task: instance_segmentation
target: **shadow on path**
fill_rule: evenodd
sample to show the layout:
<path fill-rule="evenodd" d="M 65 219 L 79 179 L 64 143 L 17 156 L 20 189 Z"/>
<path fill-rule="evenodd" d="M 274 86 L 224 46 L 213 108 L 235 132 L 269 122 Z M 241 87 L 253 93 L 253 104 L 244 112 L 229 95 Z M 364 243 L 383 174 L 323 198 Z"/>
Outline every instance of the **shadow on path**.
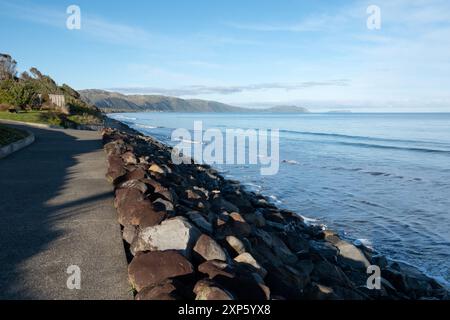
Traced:
<path fill-rule="evenodd" d="M 93 215 L 86 218 L 77 216 L 89 214 L 92 204 L 112 199 L 112 191 L 102 190 L 95 192 L 95 185 L 92 193 L 88 193 L 91 182 L 76 169 L 80 163 L 79 157 L 102 149 L 100 138 L 94 139 L 93 133 L 85 133 L 86 138 L 78 139 L 83 133 L 74 134 L 70 131 L 43 129 L 11 124 L 12 127 L 28 129 L 36 135 L 36 143 L 0 161 L 0 295 L 0 299 L 41 299 L 66 298 L 62 296 L 57 296 L 65 284 L 55 283 L 52 271 L 64 278 L 65 271 L 59 258 L 63 259 L 66 242 L 62 241 L 55 245 L 60 252 L 53 252 L 40 258 L 35 257 L 43 252 L 55 250 L 52 241 L 72 236 L 78 241 L 77 235 L 73 236 L 66 230 L 75 229 L 71 224 L 85 224 L 84 219 L 98 219 Z M 87 259 L 83 257 L 78 259 L 82 263 Z M 47 257 L 51 257 L 52 261 L 45 261 Z M 49 279 L 37 279 L 42 276 Z M 95 173 L 102 176 L 103 172 Z M 52 289 L 56 296 L 52 296 Z"/>

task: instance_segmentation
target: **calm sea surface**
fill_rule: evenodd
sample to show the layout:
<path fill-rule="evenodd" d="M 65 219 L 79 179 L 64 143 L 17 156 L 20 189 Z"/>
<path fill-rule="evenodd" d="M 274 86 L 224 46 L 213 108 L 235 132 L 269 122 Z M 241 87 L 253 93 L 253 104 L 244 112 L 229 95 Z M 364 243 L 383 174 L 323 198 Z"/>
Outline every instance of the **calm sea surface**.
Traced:
<path fill-rule="evenodd" d="M 419 267 L 445 284 L 450 284 L 450 114 L 235 114 L 135 113 L 109 115 L 146 134 L 151 135 L 164 142 L 174 145 L 178 143 L 170 141 L 171 132 L 176 128 L 193 129 L 194 121 L 202 120 L 204 128 L 280 129 L 280 170 L 276 176 L 260 176 L 260 167 L 247 165 L 219 166 L 226 176 L 243 182 L 248 188 L 269 196 L 281 207 L 288 208 L 329 227 L 349 239 L 363 242 L 394 259 L 403 261 Z"/>

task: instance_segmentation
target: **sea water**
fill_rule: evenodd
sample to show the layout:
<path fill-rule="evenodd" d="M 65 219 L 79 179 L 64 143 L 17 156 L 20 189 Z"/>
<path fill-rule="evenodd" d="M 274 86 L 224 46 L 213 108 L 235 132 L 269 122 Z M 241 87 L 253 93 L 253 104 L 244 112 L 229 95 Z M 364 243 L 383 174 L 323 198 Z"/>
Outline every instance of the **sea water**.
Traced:
<path fill-rule="evenodd" d="M 257 191 L 268 196 L 280 207 L 290 209 L 315 222 L 324 224 L 348 239 L 362 242 L 393 259 L 406 262 L 416 266 L 448 286 L 450 282 L 450 114 L 357 114 L 353 113 L 335 114 L 217 113 L 132 113 L 109 115 L 150 136 L 175 146 L 177 141 L 171 141 L 171 132 L 178 128 L 193 129 L 195 121 L 203 121 L 203 128 L 280 129 L 280 168 L 278 174 L 271 176 L 261 176 L 259 168 L 253 165 L 219 165 L 226 177 L 241 181 L 250 190 Z"/>

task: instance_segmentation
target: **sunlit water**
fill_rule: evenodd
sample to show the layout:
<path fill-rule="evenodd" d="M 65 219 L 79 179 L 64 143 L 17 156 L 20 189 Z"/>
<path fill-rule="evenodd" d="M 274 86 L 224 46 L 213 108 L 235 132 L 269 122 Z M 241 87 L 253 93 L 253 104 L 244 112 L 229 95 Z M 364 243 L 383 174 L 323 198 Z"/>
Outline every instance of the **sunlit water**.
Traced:
<path fill-rule="evenodd" d="M 450 282 L 450 114 L 229 114 L 134 113 L 110 115 L 145 134 L 151 135 L 164 142 L 174 145 L 178 143 L 170 141 L 171 132 L 176 128 L 192 129 L 195 121 L 202 120 L 204 128 L 262 128 L 280 129 L 280 170 L 276 176 L 261 176 L 259 167 L 250 165 L 220 166 L 226 176 L 241 181 L 251 189 L 271 197 L 279 205 L 314 219 L 341 233 L 344 237 L 369 243 L 379 251 L 394 259 L 403 261 L 419 267 L 445 284 Z"/>

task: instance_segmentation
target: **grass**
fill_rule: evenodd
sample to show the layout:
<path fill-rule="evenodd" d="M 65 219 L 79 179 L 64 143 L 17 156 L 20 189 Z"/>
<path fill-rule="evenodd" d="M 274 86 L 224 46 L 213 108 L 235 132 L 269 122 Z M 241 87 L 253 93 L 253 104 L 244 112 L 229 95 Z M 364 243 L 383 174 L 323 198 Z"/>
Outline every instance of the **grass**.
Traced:
<path fill-rule="evenodd" d="M 0 112 L 0 119 L 26 122 L 33 123 L 37 123 L 50 125 L 61 126 L 62 122 L 61 118 L 56 114 L 52 112 L 46 111 L 25 111 L 23 112 L 16 113 L 4 112 Z"/>
<path fill-rule="evenodd" d="M 92 115 L 88 114 L 84 114 L 80 115 L 71 115 L 66 118 L 71 121 L 73 121 L 71 122 L 81 125 L 79 124 L 84 124 L 101 125 L 102 123 L 100 119 Z"/>
<path fill-rule="evenodd" d="M 22 139 L 28 136 L 26 132 L 19 130 L 3 126 L 0 126 L 0 146 L 5 146 L 14 142 Z"/>

